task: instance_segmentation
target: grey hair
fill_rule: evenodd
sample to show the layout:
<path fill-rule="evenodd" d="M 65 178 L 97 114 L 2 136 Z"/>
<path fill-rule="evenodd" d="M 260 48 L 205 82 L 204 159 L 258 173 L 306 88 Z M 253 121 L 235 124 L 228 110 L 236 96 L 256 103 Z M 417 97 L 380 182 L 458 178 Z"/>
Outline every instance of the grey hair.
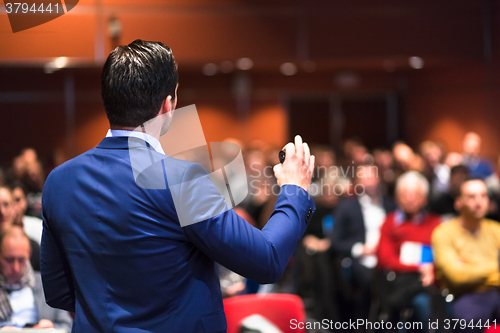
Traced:
<path fill-rule="evenodd" d="M 408 171 L 399 176 L 399 178 L 397 179 L 395 191 L 397 193 L 403 188 L 407 186 L 407 184 L 412 184 L 412 185 L 416 183 L 419 184 L 422 191 L 425 195 L 426 196 L 428 196 L 429 192 L 429 183 L 427 179 L 420 173 L 416 171 Z"/>

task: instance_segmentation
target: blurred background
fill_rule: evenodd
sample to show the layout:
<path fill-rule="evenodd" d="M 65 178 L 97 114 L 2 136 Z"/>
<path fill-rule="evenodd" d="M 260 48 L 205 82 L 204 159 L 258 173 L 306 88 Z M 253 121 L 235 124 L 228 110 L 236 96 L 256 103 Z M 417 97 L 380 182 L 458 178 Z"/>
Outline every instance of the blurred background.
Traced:
<path fill-rule="evenodd" d="M 490 0 L 404 1 L 323 1 L 131 0 L 81 0 L 70 12 L 50 22 L 13 34 L 4 7 L 0 9 L 0 106 L 3 128 L 0 134 L 0 163 L 6 167 L 24 147 L 34 147 L 45 165 L 56 165 L 98 144 L 109 128 L 100 97 L 100 73 L 104 60 L 114 47 L 140 39 L 161 41 L 171 47 L 179 65 L 180 83 L 178 107 L 196 104 L 208 142 L 234 138 L 246 143 L 257 140 L 280 147 L 299 132 L 310 143 L 326 144 L 338 148 L 345 138 L 358 138 L 370 149 L 383 146 L 390 147 L 396 140 L 403 140 L 413 147 L 428 139 L 441 141 L 450 150 L 460 150 L 462 137 L 468 131 L 478 132 L 483 138 L 482 155 L 496 161 L 500 143 L 498 128 L 500 97 L 500 2 Z"/>
<path fill-rule="evenodd" d="M 280 283 L 268 289 L 220 267 L 223 296 L 269 291 L 295 293 L 304 299 L 308 320 L 366 318 L 376 319 L 413 318 L 405 311 L 413 305 L 383 309 L 384 298 L 392 292 L 383 291 L 373 262 L 357 274 L 355 270 L 359 256 L 385 259 L 378 245 L 382 223 L 391 223 L 393 207 L 384 204 L 394 199 L 394 187 L 401 174 L 410 175 L 406 183 L 422 182 L 412 171 L 424 176 L 430 190 L 419 204 L 444 221 L 458 214 L 453 204 L 466 177 L 484 179 L 490 200 L 486 216 L 500 222 L 500 1 L 488 0 L 379 0 L 293 0 L 255 1 L 232 0 L 81 0 L 69 12 L 45 24 L 13 34 L 4 5 L 0 9 L 0 182 L 8 184 L 21 195 L 14 202 L 28 201 L 11 220 L 28 227 L 26 216 L 40 217 L 42 188 L 47 174 L 59 164 L 99 144 L 109 127 L 100 96 L 100 71 L 110 50 L 138 39 L 160 41 L 171 47 L 179 67 L 178 107 L 196 104 L 207 142 L 229 141 L 241 145 L 246 163 L 250 194 L 235 211 L 259 229 L 266 224 L 276 202 L 276 182 L 269 167 L 277 163 L 277 152 L 298 133 L 311 145 L 317 164 L 311 189 L 318 208 L 302 241 Z M 349 216 L 340 213 L 353 210 L 350 204 L 356 200 L 375 209 L 375 238 L 367 252 L 353 253 L 357 241 L 342 233 L 342 226 L 354 225 Z M 451 314 L 445 305 L 454 299 L 443 283 L 425 289 L 432 298 L 422 308 L 432 308 L 432 318 L 445 318 Z M 378 173 L 355 179 L 354 167 L 375 166 Z M 380 264 L 376 267 L 393 282 L 396 268 Z M 31 238 L 40 240 L 41 220 L 35 220 Z M 367 189 L 367 196 L 352 192 L 355 183 Z M 360 227 L 352 227 L 366 237 L 359 203 Z M 403 235 L 404 240 L 414 242 L 413 231 Z M 418 267 L 412 266 L 414 277 L 420 286 Z M 430 233 L 420 243 L 430 246 Z M 338 248 L 341 241 L 352 242 L 344 248 Z M 407 213 L 402 202 L 398 202 L 400 212 Z M 439 218 L 431 216 L 434 228 Z M 405 302 L 413 298 L 404 294 Z M 77 1 L 66 0 L 68 6 Z"/>

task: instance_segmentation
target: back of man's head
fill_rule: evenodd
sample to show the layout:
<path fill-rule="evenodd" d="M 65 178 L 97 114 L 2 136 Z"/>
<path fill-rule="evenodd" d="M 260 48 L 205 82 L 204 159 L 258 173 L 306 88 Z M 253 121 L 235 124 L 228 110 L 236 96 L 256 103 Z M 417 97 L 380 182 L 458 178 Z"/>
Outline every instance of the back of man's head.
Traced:
<path fill-rule="evenodd" d="M 136 40 L 128 45 L 118 47 L 111 52 L 104 65 L 101 80 L 101 93 L 108 119 L 111 125 L 131 127 L 137 127 L 155 117 L 158 113 L 164 100 L 170 95 L 174 100 L 178 77 L 177 66 L 170 48 L 162 43 L 139 40 Z"/>

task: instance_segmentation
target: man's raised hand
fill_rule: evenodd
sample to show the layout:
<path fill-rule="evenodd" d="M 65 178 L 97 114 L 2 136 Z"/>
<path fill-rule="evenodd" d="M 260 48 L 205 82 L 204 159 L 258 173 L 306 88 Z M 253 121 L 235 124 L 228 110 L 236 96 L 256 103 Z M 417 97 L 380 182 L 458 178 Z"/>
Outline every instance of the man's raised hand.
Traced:
<path fill-rule="evenodd" d="M 288 184 L 296 185 L 301 187 L 305 190 L 308 191 L 311 180 L 314 167 L 315 159 L 314 155 L 311 155 L 309 147 L 307 143 L 303 143 L 301 138 L 298 134 L 295 138 L 295 144 L 290 142 L 285 146 L 286 156 L 285 161 L 281 164 L 275 165 L 273 169 L 278 182 L 280 186 Z"/>

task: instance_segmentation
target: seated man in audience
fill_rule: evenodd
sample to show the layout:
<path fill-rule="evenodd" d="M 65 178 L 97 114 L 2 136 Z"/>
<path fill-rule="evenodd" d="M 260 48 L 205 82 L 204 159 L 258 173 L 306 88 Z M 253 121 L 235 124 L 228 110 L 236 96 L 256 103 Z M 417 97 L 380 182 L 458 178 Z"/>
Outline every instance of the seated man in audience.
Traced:
<path fill-rule="evenodd" d="M 350 279 L 342 279 L 340 289 L 343 295 L 343 302 L 349 305 L 339 307 L 344 319 L 352 318 L 367 319 L 370 303 L 370 286 L 373 274 L 373 270 L 377 264 L 376 252 L 380 234 L 380 228 L 385 220 L 386 214 L 394 209 L 394 204 L 392 200 L 384 196 L 380 184 L 377 166 L 359 166 L 356 171 L 355 189 L 359 196 L 347 198 L 341 202 L 336 209 L 331 237 L 331 248 L 337 259 L 342 261 L 342 267 L 351 272 L 342 276 L 350 275 Z"/>
<path fill-rule="evenodd" d="M 469 171 L 466 165 L 457 165 L 452 167 L 450 171 L 449 186 L 448 190 L 444 193 L 435 201 L 430 204 L 429 211 L 436 214 L 441 216 L 442 220 L 445 221 L 457 216 L 458 213 L 455 207 L 455 201 L 458 196 L 460 192 L 460 188 L 462 184 L 469 176 Z"/>
<path fill-rule="evenodd" d="M 23 226 L 24 229 L 29 238 L 35 240 L 39 244 L 41 243 L 41 239 L 43 227 L 42 224 L 42 220 L 36 217 L 32 216 L 25 215 L 28 207 L 26 197 L 26 192 L 24 187 L 21 182 L 17 181 L 11 185 L 12 192 L 14 205 L 14 219 L 13 223 L 20 226 Z"/>
<path fill-rule="evenodd" d="M 482 180 L 468 180 L 462 184 L 456 203 L 457 210 L 461 213 L 458 217 L 444 223 L 435 230 L 432 236 L 432 245 L 436 263 L 442 282 L 456 298 L 453 307 L 453 317 L 467 320 L 467 328 L 460 327 L 460 332 L 468 332 L 483 331 L 480 327 L 472 328 L 468 326 L 472 319 L 474 325 L 484 325 L 500 307 L 498 253 L 500 246 L 500 223 L 484 218 L 488 208 L 489 201 L 486 186 Z"/>
<path fill-rule="evenodd" d="M 12 191 L 10 187 L 0 185 L 0 232 L 14 224 L 15 216 L 16 215 L 13 196 Z M 31 250 L 31 255 L 30 259 L 32 267 L 35 271 L 40 271 L 40 246 L 38 242 L 29 238 Z"/>
<path fill-rule="evenodd" d="M 430 248 L 432 231 L 440 222 L 439 216 L 425 212 L 429 190 L 429 183 L 423 175 L 414 171 L 408 171 L 399 177 L 396 184 L 395 194 L 398 207 L 394 213 L 388 215 L 382 227 L 378 250 L 378 267 L 382 269 L 386 275 L 381 300 L 381 311 L 391 318 L 407 308 L 412 308 L 416 320 L 422 322 L 425 332 L 430 318 L 430 296 L 426 287 L 434 282 L 434 268 L 432 262 L 432 256 Z"/>
<path fill-rule="evenodd" d="M 481 179 L 487 182 L 491 181 L 490 177 L 497 177 L 494 173 L 493 167 L 490 162 L 480 157 L 481 145 L 482 140 L 479 134 L 472 132 L 468 132 L 464 137 L 462 145 L 463 149 L 462 160 L 462 164 L 465 164 L 469 169 L 471 177 Z"/>
<path fill-rule="evenodd" d="M 18 226 L 11 226 L 2 231 L 0 238 L 0 326 L 23 327 L 27 325 L 37 328 L 64 328 L 69 331 L 71 328 L 72 321 L 68 312 L 50 307 L 46 304 L 43 292 L 42 283 L 40 273 L 35 273 L 32 268 L 29 261 L 30 253 L 30 244 L 28 238 L 22 228 Z"/>

